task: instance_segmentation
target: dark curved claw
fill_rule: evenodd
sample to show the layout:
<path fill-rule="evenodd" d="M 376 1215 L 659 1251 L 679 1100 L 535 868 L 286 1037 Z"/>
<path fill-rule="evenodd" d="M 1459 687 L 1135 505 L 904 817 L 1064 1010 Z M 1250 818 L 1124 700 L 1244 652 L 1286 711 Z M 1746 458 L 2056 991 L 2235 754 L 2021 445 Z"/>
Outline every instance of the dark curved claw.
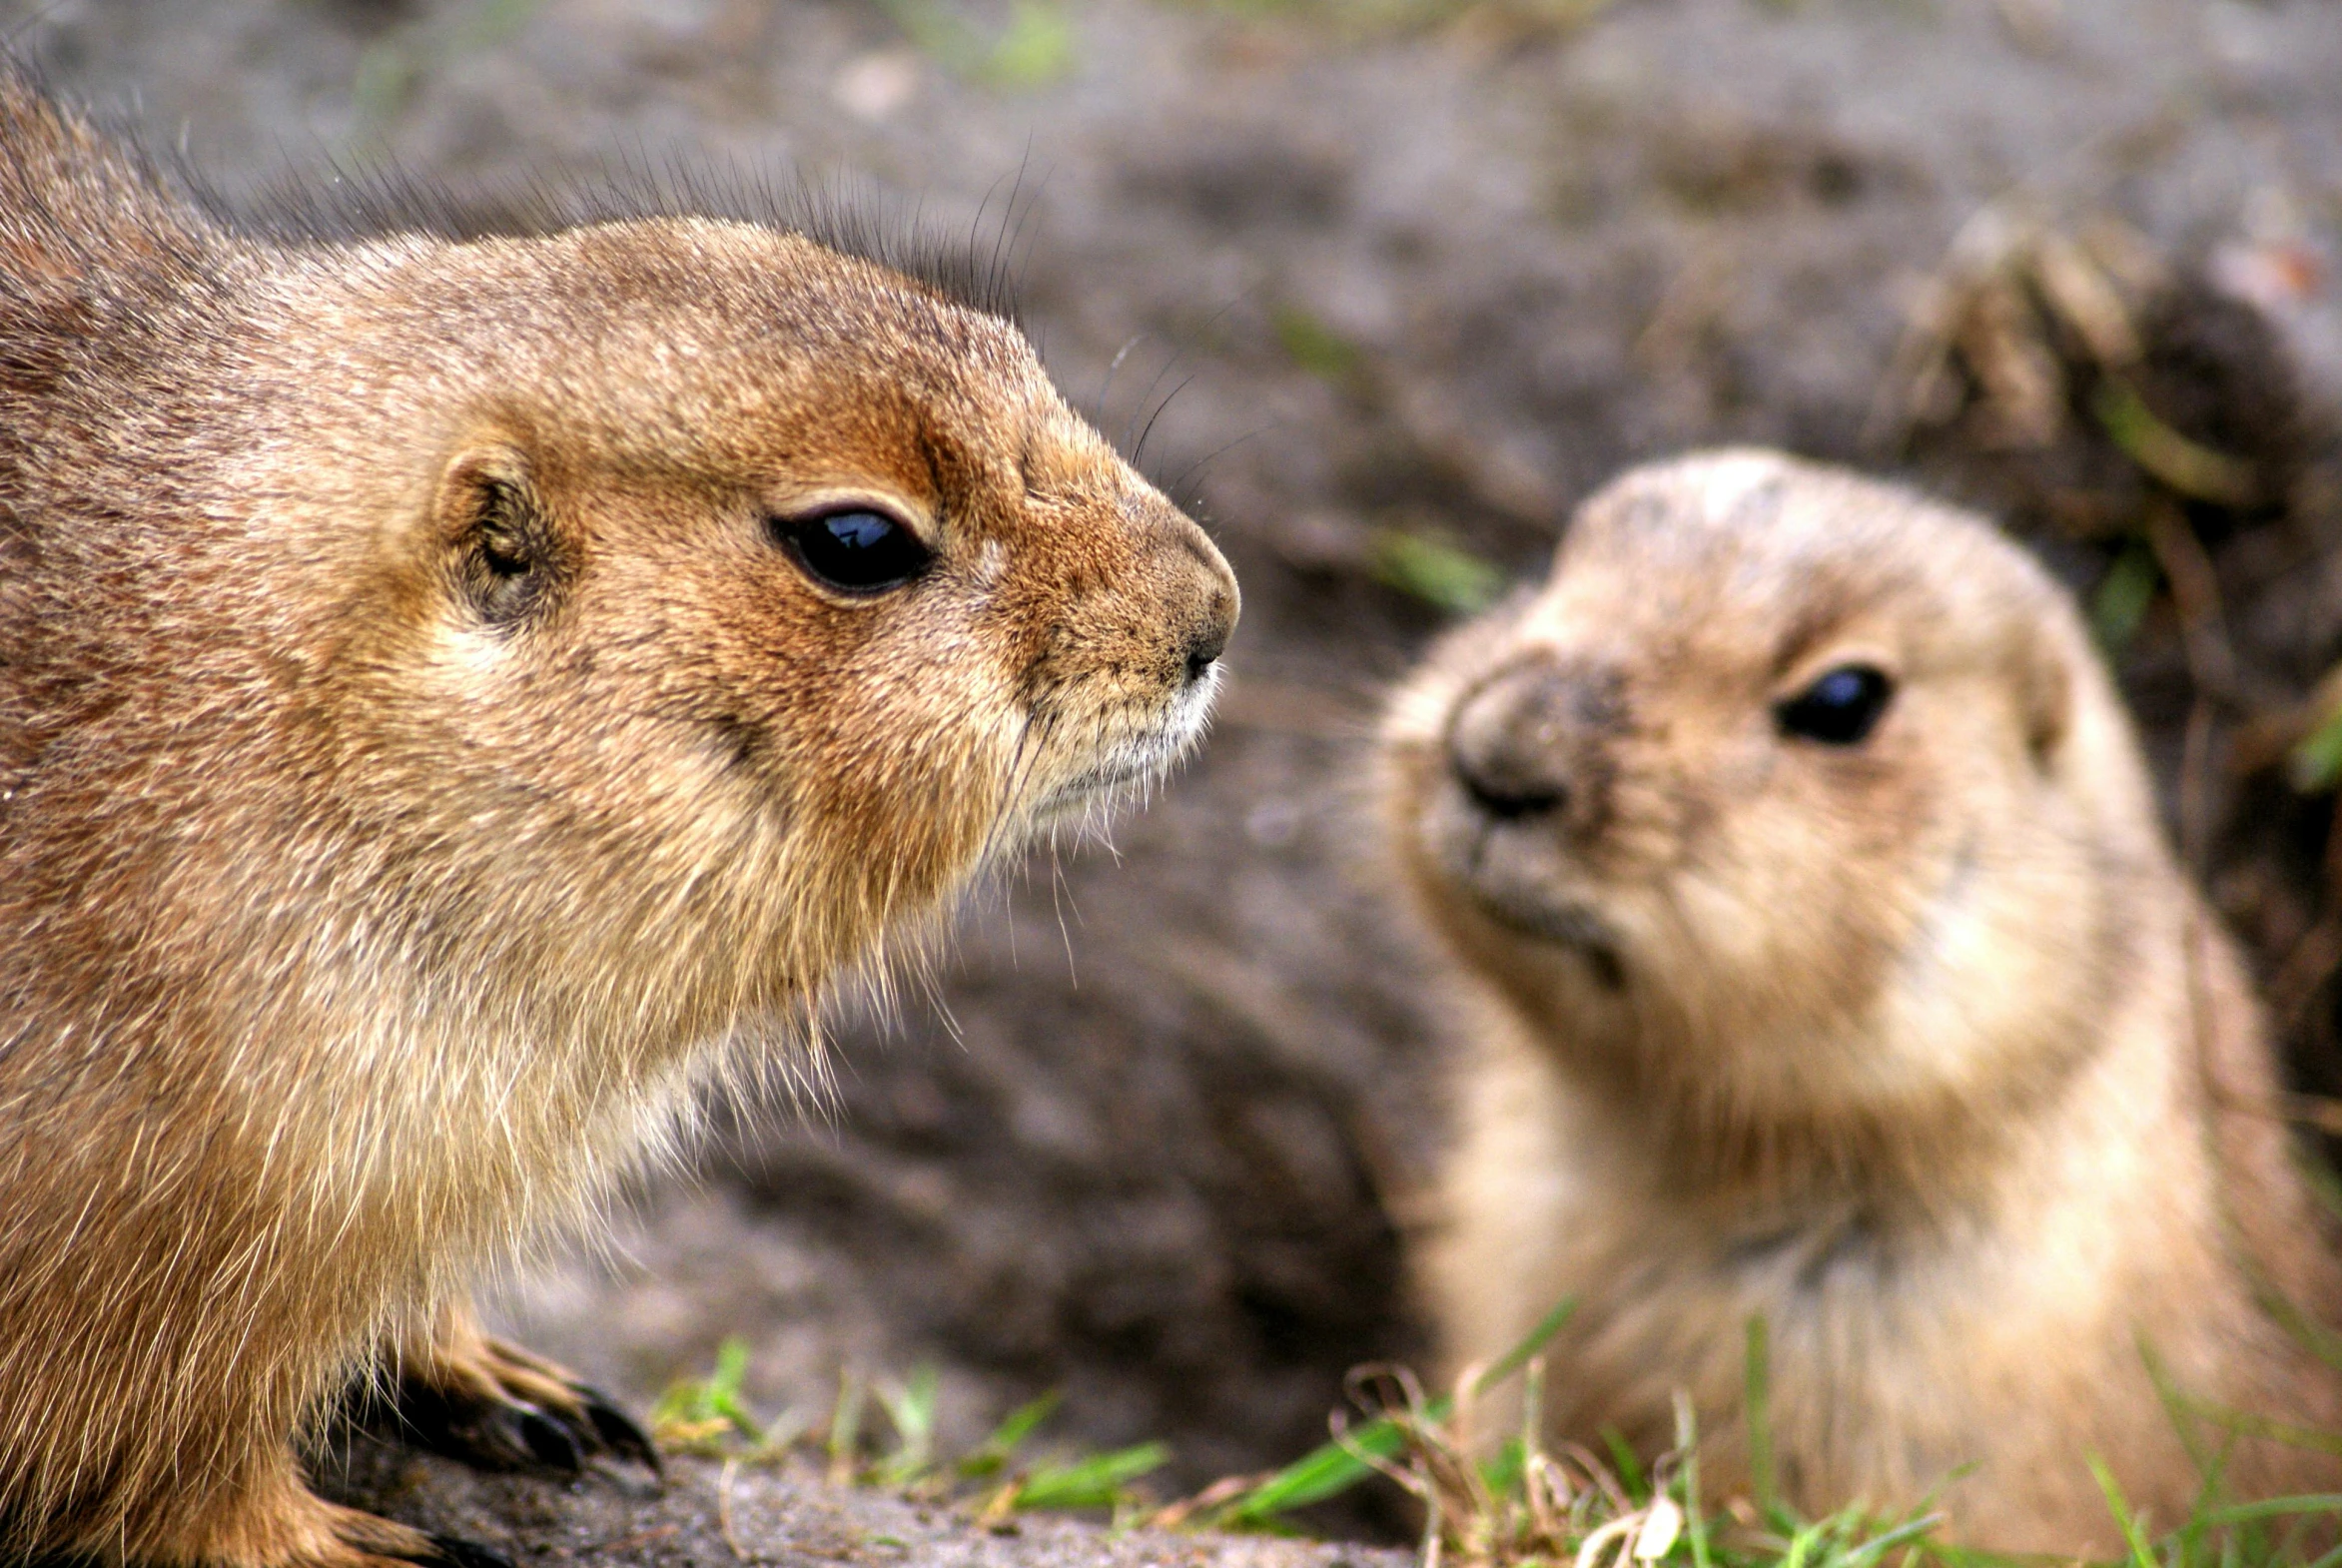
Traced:
<path fill-rule="evenodd" d="M 602 1448 L 620 1458 L 633 1460 L 644 1465 L 659 1477 L 664 1478 L 663 1461 L 647 1433 L 623 1410 L 597 1389 L 582 1385 L 578 1390 L 581 1405 Z"/>
<path fill-rule="evenodd" d="M 400 1381 L 387 1411 L 376 1405 L 369 1424 L 388 1427 L 401 1441 L 490 1470 L 530 1472 L 565 1479 L 580 1475 L 590 1455 L 604 1454 L 642 1464 L 663 1479 L 664 1469 L 654 1444 L 640 1426 L 601 1391 L 563 1377 L 554 1380 L 532 1369 L 533 1399 L 506 1385 L 492 1382 L 496 1394 L 447 1389 L 413 1376 Z"/>
<path fill-rule="evenodd" d="M 523 1406 L 515 1406 L 508 1416 L 536 1466 L 558 1474 L 574 1475 L 582 1471 L 587 1444 L 580 1441 L 574 1423 L 558 1415 Z"/>
<path fill-rule="evenodd" d="M 570 1478 L 580 1472 L 583 1462 L 582 1445 L 559 1418 L 522 1401 L 497 1402 L 460 1400 L 425 1384 L 409 1380 L 401 1383 L 391 1409 L 398 1436 L 416 1446 L 490 1470 L 542 1472 Z"/>
<path fill-rule="evenodd" d="M 664 1470 L 651 1438 L 608 1397 L 556 1364 L 481 1333 L 465 1314 L 452 1314 L 434 1342 L 391 1366 L 390 1378 L 365 1380 L 353 1389 L 352 1414 L 379 1434 L 491 1470 L 531 1472 L 566 1479 L 579 1476 L 591 1456 L 603 1454 L 640 1463 L 663 1479 Z"/>

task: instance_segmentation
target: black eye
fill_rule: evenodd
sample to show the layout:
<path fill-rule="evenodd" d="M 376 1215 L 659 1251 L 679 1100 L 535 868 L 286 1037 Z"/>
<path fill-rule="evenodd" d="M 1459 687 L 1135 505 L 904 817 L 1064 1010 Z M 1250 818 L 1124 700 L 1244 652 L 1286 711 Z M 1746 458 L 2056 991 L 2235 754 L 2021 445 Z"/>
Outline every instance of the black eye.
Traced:
<path fill-rule="evenodd" d="M 1869 665 L 1851 664 L 1827 671 L 1799 694 L 1776 705 L 1774 717 L 1782 733 L 1837 746 L 1856 746 L 1869 736 L 1894 696 L 1894 684 L 1885 673 Z"/>
<path fill-rule="evenodd" d="M 910 529 L 880 511 L 851 508 L 802 518 L 771 518 L 767 526 L 809 576 L 828 588 L 850 594 L 873 594 L 902 585 L 926 570 L 933 553 Z"/>

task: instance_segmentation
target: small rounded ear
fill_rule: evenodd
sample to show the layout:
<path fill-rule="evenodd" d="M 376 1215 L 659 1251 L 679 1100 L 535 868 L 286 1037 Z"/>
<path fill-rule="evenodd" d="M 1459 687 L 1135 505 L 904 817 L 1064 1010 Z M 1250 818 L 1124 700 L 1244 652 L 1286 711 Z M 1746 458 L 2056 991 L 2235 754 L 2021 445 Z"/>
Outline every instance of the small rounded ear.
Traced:
<path fill-rule="evenodd" d="M 2074 697 L 2072 664 L 2045 629 L 2037 629 L 2024 640 L 2023 665 L 2018 683 L 2027 748 L 2037 767 L 2046 769 L 2056 755 L 2070 727 Z"/>
<path fill-rule="evenodd" d="M 440 477 L 434 504 L 436 532 L 449 549 L 452 572 L 460 597 L 488 624 L 513 625 L 540 611 L 558 585 L 562 564 L 559 536 L 532 478 L 526 454 L 509 443 L 496 442 L 465 447 L 448 462 Z"/>

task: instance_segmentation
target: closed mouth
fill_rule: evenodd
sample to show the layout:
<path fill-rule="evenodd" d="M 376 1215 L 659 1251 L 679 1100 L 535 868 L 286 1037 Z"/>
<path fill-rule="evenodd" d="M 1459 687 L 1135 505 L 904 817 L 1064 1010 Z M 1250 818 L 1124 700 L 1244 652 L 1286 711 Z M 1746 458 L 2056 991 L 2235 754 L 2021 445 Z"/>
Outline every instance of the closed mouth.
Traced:
<path fill-rule="evenodd" d="M 1057 786 L 1043 802 L 1040 809 L 1048 811 L 1085 803 L 1093 798 L 1140 784 L 1158 775 L 1162 770 L 1162 763 L 1149 760 L 1120 760 L 1091 769 Z"/>
<path fill-rule="evenodd" d="M 1113 755 L 1054 787 L 1035 808 L 1036 817 L 1047 818 L 1083 809 L 1102 799 L 1137 789 L 1163 776 L 1188 747 L 1200 726 L 1170 726 L 1125 742 Z"/>
<path fill-rule="evenodd" d="M 1513 932 L 1580 953 L 1586 960 L 1597 981 L 1607 990 L 1623 990 L 1625 977 L 1617 934 L 1595 913 L 1581 904 L 1548 902 L 1475 883 L 1471 887 L 1475 903 L 1490 918 Z"/>
<path fill-rule="evenodd" d="M 1035 808 L 1035 816 L 1045 818 L 1084 808 L 1103 797 L 1136 788 L 1164 775 L 1202 735 L 1217 685 L 1215 670 L 1211 677 L 1198 681 L 1168 704 L 1148 729 L 1120 740 L 1108 755 L 1080 773 L 1056 786 Z"/>

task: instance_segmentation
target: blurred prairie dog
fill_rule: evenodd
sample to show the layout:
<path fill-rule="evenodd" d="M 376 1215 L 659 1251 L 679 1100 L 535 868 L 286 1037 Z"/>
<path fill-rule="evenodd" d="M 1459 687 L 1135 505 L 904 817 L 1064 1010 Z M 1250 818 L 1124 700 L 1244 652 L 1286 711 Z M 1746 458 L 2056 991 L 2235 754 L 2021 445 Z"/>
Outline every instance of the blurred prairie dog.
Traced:
<path fill-rule="evenodd" d="M 1770 1329 L 1772 1438 L 1784 1493 L 1809 1509 L 1910 1506 L 1964 1463 L 1978 1468 L 1945 1494 L 1956 1538 L 2008 1550 L 2117 1552 L 2122 1544 L 2085 1457 L 2103 1455 L 2132 1501 L 2165 1526 L 2186 1517 L 2200 1483 L 2141 1355 L 2148 1345 L 2179 1388 L 2220 1405 L 2313 1424 L 2342 1416 L 2335 1375 L 2255 1302 L 2264 1285 L 2317 1314 L 2337 1304 L 2334 1272 L 2276 1116 L 2273 1060 L 2240 967 L 2165 846 L 2132 730 L 2067 595 L 1983 520 L 1881 483 L 1763 451 L 1734 449 L 1633 470 L 1584 504 L 1540 590 L 1455 633 L 1395 698 L 1386 726 L 1384 805 L 1403 880 L 1454 961 L 1461 1133 L 1421 1270 L 1451 1367 L 1499 1354 L 1565 1297 L 1580 1304 L 1553 1349 L 1545 1396 L 1554 1433 L 1586 1439 L 1614 1424 L 1648 1453 L 1670 1445 L 1672 1390 L 1693 1396 L 1711 1487 L 1750 1486 L 1742 1404 L 1746 1323 L 1761 1314 Z M 2234 1491 L 2334 1490 L 2342 1461 L 2246 1439 L 2227 1458 Z"/>
<path fill-rule="evenodd" d="M 689 218 L 642 219 L 463 244 L 416 232 L 302 242 L 241 234 L 193 207 L 0 62 L 0 1558 L 67 1551 L 160 1568 L 348 1568 L 492 1556 L 320 1500 L 303 1483 L 292 1444 L 373 1363 L 426 1436 L 474 1459 L 568 1470 L 597 1448 L 650 1457 L 632 1425 L 554 1368 L 482 1337 L 463 1304 L 478 1273 L 559 1232 L 678 1119 L 689 1088 L 736 1038 L 790 1033 L 836 976 L 926 932 L 981 868 L 1157 774 L 1197 736 L 1238 595 L 1206 537 L 1067 408 L 1014 325 L 937 287 L 778 229 Z"/>

